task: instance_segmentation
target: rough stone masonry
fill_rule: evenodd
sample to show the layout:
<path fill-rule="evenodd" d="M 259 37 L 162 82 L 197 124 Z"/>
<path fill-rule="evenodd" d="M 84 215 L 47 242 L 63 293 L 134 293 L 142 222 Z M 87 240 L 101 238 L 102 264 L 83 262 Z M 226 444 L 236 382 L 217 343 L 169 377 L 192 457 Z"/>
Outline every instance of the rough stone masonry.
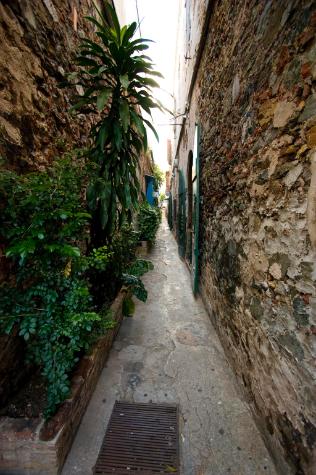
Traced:
<path fill-rule="evenodd" d="M 13 168 L 20 172 L 43 169 L 57 156 L 69 149 L 78 147 L 84 143 L 88 124 L 83 124 L 82 118 L 70 117 L 68 110 L 70 106 L 70 98 L 66 91 L 58 87 L 67 72 L 72 71 L 74 54 L 79 42 L 79 34 L 89 34 L 91 27 L 84 23 L 83 16 L 92 10 L 89 0 L 64 1 L 60 0 L 51 1 L 47 0 L 3 0 L 0 5 L 0 167 Z M 0 405 L 4 403 L 25 377 L 25 365 L 20 363 L 24 353 L 23 341 L 19 338 L 0 335 Z M 4 255 L 4 246 L 0 241 L 0 282 L 12 277 L 10 267 Z"/>
<path fill-rule="evenodd" d="M 202 294 L 233 365 L 247 392 L 255 414 L 284 473 L 315 474 L 316 412 L 315 389 L 316 277 L 316 6 L 314 1 L 292 0 L 266 1 L 246 0 L 214 2 L 207 40 L 197 80 L 197 112 L 201 125 L 201 282 Z"/>

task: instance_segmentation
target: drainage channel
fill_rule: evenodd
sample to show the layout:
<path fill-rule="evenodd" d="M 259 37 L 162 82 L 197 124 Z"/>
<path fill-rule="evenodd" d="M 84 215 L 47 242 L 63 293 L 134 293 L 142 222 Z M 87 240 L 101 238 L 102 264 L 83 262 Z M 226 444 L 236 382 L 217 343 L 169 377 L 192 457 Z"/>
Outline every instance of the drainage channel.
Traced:
<path fill-rule="evenodd" d="M 115 474 L 120 475 L 150 475 L 160 473 L 169 473 L 179 474 L 179 447 L 178 406 L 166 404 L 140 403 L 131 403 L 116 401 L 112 413 L 93 473 L 99 475 Z"/>

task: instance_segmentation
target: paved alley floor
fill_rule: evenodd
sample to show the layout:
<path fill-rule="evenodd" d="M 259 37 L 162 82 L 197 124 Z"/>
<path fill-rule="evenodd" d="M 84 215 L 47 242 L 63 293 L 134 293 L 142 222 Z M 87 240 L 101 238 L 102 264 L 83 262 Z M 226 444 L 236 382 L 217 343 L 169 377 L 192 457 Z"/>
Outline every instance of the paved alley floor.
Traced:
<path fill-rule="evenodd" d="M 235 386 L 235 380 L 218 338 L 200 299 L 196 299 L 192 296 L 189 273 L 185 265 L 179 258 L 175 241 L 164 219 L 154 248 L 150 257 L 156 268 L 143 278 L 148 292 L 147 303 L 136 302 L 135 317 L 125 319 L 79 429 L 63 470 L 63 475 L 90 475 L 95 463 L 115 400 L 142 402 L 166 402 L 179 404 L 181 413 L 181 433 L 180 438 L 182 475 L 257 475 L 276 474 L 275 469 L 245 402 L 241 398 Z"/>

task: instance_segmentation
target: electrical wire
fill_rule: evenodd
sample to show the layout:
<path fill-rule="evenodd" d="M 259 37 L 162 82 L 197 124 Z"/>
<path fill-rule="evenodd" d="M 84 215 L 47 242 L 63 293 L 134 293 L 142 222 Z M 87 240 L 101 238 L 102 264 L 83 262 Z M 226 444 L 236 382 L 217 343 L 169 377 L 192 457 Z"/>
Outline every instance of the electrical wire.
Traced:
<path fill-rule="evenodd" d="M 140 19 L 138 5 L 138 0 L 135 0 L 136 5 L 136 9 L 138 22 L 138 26 L 140 37 L 142 36 L 141 34 L 140 23 Z"/>

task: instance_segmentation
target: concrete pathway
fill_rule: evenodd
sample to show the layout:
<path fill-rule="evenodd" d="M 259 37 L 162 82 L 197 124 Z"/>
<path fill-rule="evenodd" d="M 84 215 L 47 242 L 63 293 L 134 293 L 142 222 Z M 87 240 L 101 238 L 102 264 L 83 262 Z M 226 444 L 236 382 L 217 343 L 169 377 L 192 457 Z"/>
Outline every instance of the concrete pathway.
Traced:
<path fill-rule="evenodd" d="M 135 317 L 125 319 L 78 432 L 62 473 L 66 475 L 90 475 L 96 460 L 115 400 L 143 402 L 164 402 L 179 403 L 181 412 L 181 459 L 183 475 L 275 475 L 276 471 L 251 416 L 249 409 L 236 390 L 234 377 L 217 336 L 200 299 L 195 300 L 192 294 L 188 270 L 178 256 L 177 247 L 164 219 L 160 229 L 157 241 L 150 257 L 155 267 L 144 279 L 149 295 L 146 303 L 137 302 Z"/>

